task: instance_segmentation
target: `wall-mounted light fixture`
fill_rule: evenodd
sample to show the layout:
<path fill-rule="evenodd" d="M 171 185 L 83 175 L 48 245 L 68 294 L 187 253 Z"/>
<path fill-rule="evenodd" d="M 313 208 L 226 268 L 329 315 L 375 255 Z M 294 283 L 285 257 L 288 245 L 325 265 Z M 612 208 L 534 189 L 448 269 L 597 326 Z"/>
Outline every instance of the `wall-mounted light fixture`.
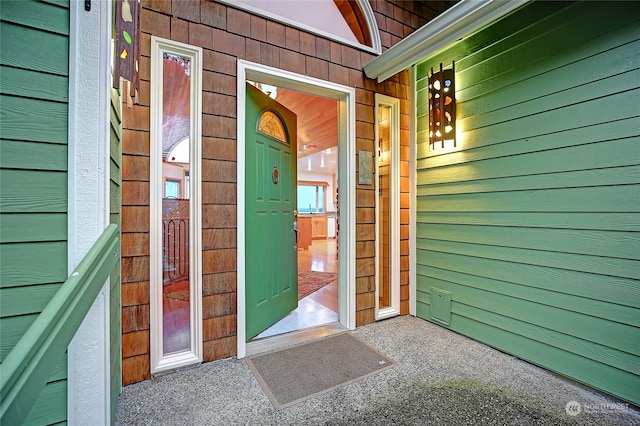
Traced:
<path fill-rule="evenodd" d="M 444 69 L 441 62 L 439 71 L 434 72 L 432 67 L 428 77 L 429 101 L 429 141 L 431 149 L 435 148 L 435 143 L 440 142 L 445 148 L 445 141 L 452 141 L 454 147 L 456 146 L 455 111 L 455 79 L 454 64 L 453 62 L 450 69 Z"/>

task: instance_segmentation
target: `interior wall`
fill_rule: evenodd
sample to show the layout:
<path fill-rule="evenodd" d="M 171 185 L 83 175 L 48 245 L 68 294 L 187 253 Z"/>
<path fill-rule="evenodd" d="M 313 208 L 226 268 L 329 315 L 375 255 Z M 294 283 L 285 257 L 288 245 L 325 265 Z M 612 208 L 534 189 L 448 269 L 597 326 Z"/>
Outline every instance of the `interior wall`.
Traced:
<path fill-rule="evenodd" d="M 409 79 L 406 71 L 380 84 L 365 77 L 362 68 L 374 55 L 210 0 L 161 0 L 143 3 L 140 75 L 141 80 L 140 103 L 131 108 L 123 107 L 122 310 L 123 357 L 123 383 L 127 384 L 150 378 L 149 349 L 149 146 L 150 37 L 153 35 L 202 47 L 204 55 L 203 88 L 202 181 L 203 217 L 203 309 L 204 361 L 236 356 L 236 237 L 236 199 L 243 190 L 236 185 L 236 83 L 237 58 L 356 88 L 356 149 L 374 152 L 374 93 L 381 93 L 401 99 L 401 307 L 401 314 L 409 312 Z M 375 269 L 375 193 L 373 185 L 358 185 L 356 197 L 356 324 L 361 325 L 374 321 Z M 418 2 L 399 2 L 378 1 L 371 2 L 380 31 L 383 47 L 387 49 L 445 8 L 445 3 L 438 3 L 439 11 Z"/>

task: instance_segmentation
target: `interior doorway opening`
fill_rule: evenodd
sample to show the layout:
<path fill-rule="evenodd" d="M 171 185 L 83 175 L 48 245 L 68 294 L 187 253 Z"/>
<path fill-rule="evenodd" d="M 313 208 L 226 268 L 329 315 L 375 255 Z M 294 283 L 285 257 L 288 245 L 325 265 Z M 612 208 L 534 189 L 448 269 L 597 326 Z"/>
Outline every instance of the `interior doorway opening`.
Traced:
<path fill-rule="evenodd" d="M 317 100 L 330 100 L 334 106 L 332 112 L 335 121 L 334 140 L 337 132 L 337 145 L 320 150 L 327 156 L 333 149 L 341 160 L 337 165 L 335 181 L 330 182 L 335 189 L 335 197 L 340 210 L 331 211 L 340 228 L 340 238 L 328 238 L 327 232 L 329 227 L 328 207 L 312 204 L 305 213 L 316 219 L 324 216 L 326 223 L 317 226 L 325 227 L 323 237 L 312 240 L 311 246 L 315 245 L 314 250 L 305 250 L 301 257 L 307 256 L 308 269 L 313 270 L 315 264 L 327 269 L 334 269 L 338 279 L 327 284 L 325 293 L 332 291 L 337 294 L 332 298 L 333 308 L 337 303 L 337 322 L 333 322 L 337 329 L 355 329 L 355 267 L 351 261 L 355 256 L 355 181 L 347 171 L 355 169 L 355 89 L 245 61 L 238 61 L 238 190 L 245 188 L 245 171 L 248 166 L 245 162 L 244 144 L 246 123 L 244 119 L 244 112 L 246 101 L 245 85 L 248 81 L 259 82 L 263 85 L 270 86 L 271 91 L 286 92 L 290 91 L 313 97 Z M 246 211 L 244 200 L 238 199 L 238 332 L 237 337 L 239 358 L 246 356 L 247 352 L 256 353 L 260 351 L 254 344 L 259 342 L 247 342 L 246 328 L 247 324 L 246 287 L 247 267 L 245 256 L 247 245 L 244 224 Z M 311 150 L 316 143 L 303 141 L 298 148 L 302 152 Z M 333 192 L 326 192 L 321 198 L 334 197 Z M 316 108 L 316 114 L 326 109 Z M 261 350 L 273 349 L 272 345 Z M 304 161 L 305 155 L 297 155 Z M 324 259 L 318 263 L 318 255 Z M 328 249 L 332 245 L 335 252 Z M 327 157 L 323 158 L 326 166 Z M 318 270 L 315 272 L 332 272 Z"/>

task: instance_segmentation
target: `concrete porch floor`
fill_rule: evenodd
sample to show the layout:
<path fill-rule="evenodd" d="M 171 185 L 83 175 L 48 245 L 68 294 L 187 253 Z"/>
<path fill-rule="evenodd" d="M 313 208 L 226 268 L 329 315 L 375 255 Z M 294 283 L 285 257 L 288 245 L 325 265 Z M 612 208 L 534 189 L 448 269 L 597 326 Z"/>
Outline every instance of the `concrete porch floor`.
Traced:
<path fill-rule="evenodd" d="M 353 424 L 444 425 L 474 424 L 491 425 L 535 424 L 546 425 L 640 425 L 640 412 L 629 405 L 576 385 L 539 368 L 423 320 L 408 315 L 357 328 L 354 333 L 397 362 L 397 366 L 373 376 L 281 410 L 275 410 L 267 398 L 244 360 L 230 359 L 212 362 L 125 387 L 119 399 L 115 423 L 119 425 L 319 425 Z M 579 403 L 580 414 L 567 415 L 567 403 L 575 409 Z"/>

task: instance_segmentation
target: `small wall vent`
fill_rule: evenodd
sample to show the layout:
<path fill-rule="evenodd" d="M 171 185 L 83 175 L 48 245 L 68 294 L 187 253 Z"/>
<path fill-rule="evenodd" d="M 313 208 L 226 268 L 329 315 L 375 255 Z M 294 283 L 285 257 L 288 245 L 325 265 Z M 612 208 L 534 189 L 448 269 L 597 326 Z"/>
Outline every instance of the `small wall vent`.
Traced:
<path fill-rule="evenodd" d="M 449 326 L 451 321 L 451 293 L 447 291 L 431 287 L 431 319 L 436 322 L 443 325 Z"/>

